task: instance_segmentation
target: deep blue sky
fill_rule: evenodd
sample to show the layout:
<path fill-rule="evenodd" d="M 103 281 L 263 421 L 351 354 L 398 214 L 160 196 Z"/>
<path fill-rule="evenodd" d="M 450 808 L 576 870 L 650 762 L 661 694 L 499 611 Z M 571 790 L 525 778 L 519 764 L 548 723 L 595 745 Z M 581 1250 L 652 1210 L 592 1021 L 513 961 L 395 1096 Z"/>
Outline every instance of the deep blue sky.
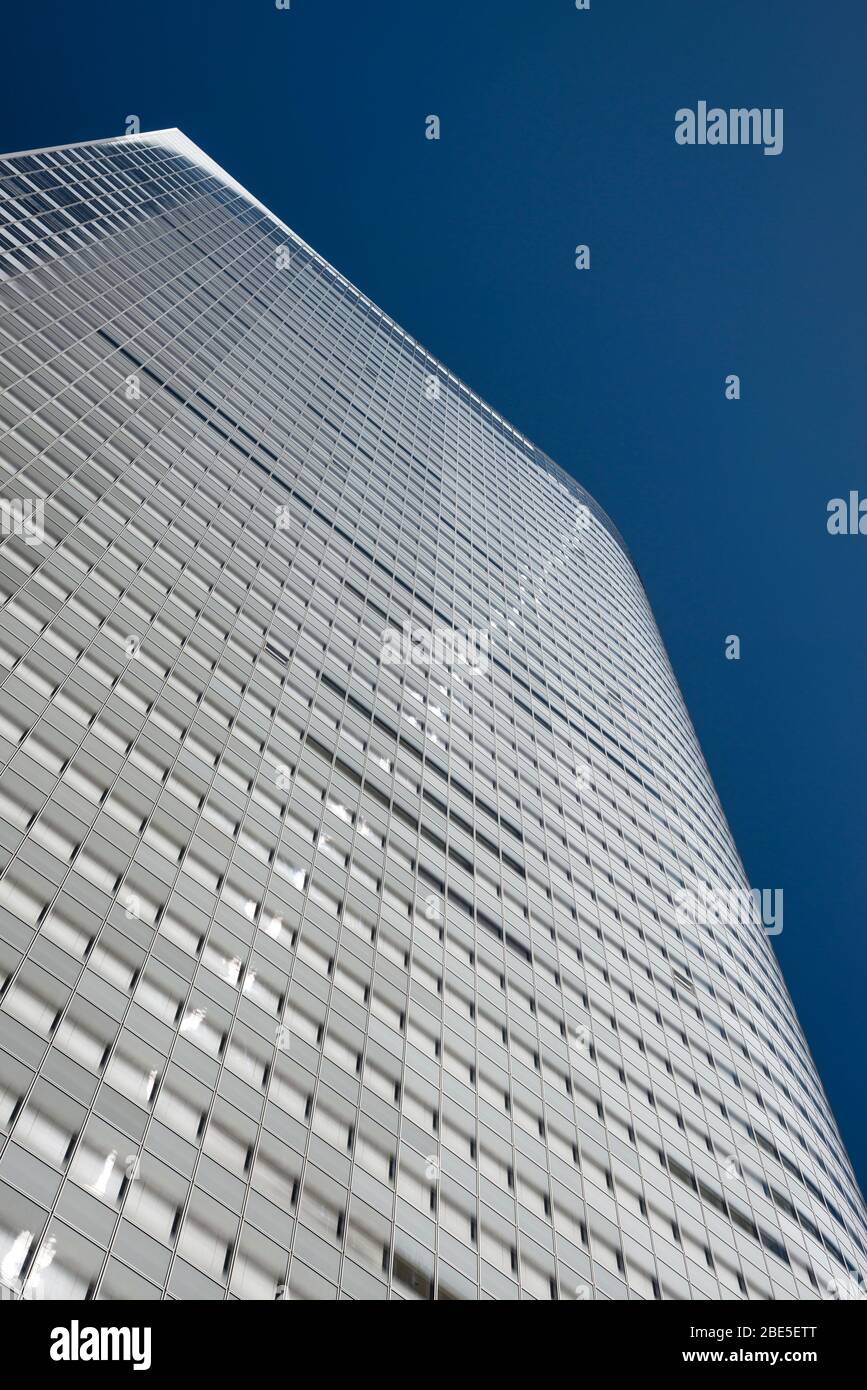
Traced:
<path fill-rule="evenodd" d="M 454 370 L 589 488 L 623 531 L 643 578 L 752 883 L 785 890 L 785 929 L 774 943 L 863 1188 L 867 1174 L 867 1125 L 862 1105 L 865 1029 L 867 536 L 829 537 L 826 502 L 867 485 L 864 452 L 865 177 L 867 14 L 862 0 L 595 0 L 586 14 L 570 0 L 296 0 L 282 13 L 268 0 L 53 1 L 10 7 L 4 19 L 4 85 L 0 98 L 0 148 L 9 151 L 121 134 L 131 113 L 148 129 L 178 126 Z M 681 148 L 674 142 L 674 111 L 702 99 L 721 106 L 784 107 L 784 153 L 772 159 L 756 148 Z M 742 375 L 742 400 L 726 402 L 722 384 L 730 371 Z M 591 244 L 591 272 L 574 270 L 574 246 Z M 440 143 L 423 138 L 428 113 L 442 117 Z M 742 660 L 724 660 L 724 638 L 740 635 Z"/>

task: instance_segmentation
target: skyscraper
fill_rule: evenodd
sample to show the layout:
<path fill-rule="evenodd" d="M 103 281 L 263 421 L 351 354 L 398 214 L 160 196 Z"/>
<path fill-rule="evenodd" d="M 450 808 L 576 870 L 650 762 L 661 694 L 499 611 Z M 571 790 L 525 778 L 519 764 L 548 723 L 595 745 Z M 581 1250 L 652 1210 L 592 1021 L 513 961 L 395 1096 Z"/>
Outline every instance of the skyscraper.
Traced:
<path fill-rule="evenodd" d="M 814 1299 L 846 1296 L 867 1261 L 865 1209 L 767 937 L 781 925 L 780 902 L 752 896 L 638 576 L 616 528 L 583 489 L 176 130 L 9 156 L 0 161 L 0 577 L 4 605 L 0 641 L 0 1283 L 12 1298 Z"/>

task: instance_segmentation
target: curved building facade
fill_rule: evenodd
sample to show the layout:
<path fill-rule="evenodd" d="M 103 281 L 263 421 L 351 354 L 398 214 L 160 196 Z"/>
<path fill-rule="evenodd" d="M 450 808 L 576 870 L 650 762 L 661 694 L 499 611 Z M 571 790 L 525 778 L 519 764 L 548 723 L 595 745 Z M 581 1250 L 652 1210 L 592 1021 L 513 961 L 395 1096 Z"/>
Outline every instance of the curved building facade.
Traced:
<path fill-rule="evenodd" d="M 0 1181 L 0 1292 L 11 1298 L 352 1299 L 817 1299 L 849 1296 L 867 1262 L 865 1209 L 767 936 L 782 920 L 752 896 L 637 573 L 614 526 L 583 490 L 184 137 L 174 130 L 0 158 Z"/>

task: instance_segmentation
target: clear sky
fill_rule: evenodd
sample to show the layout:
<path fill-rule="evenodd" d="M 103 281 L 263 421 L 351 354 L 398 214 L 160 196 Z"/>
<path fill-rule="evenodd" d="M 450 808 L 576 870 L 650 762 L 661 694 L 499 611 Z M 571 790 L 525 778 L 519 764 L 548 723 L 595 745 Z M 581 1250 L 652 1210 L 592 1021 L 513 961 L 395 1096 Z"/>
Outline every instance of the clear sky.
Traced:
<path fill-rule="evenodd" d="M 864 1113 L 867 722 L 867 536 L 829 536 L 826 503 L 855 489 L 866 498 L 864 329 L 867 10 L 861 0 L 592 0 L 588 13 L 566 0 L 297 0 L 284 12 L 270 0 L 51 1 L 10 6 L 4 16 L 4 81 L 0 94 L 0 148 L 9 151 L 123 134 L 130 114 L 147 130 L 176 125 L 589 489 L 622 530 L 640 570 L 752 884 L 784 891 L 784 931 L 774 944 L 863 1188 L 867 1174 L 867 1124 Z M 705 100 L 710 106 L 784 108 L 784 149 L 774 158 L 753 147 L 681 147 L 674 141 L 675 111 Z M 741 400 L 724 399 L 727 374 L 741 375 Z M 577 244 L 591 245 L 590 271 L 574 269 Z M 741 660 L 725 660 L 725 637 L 741 637 Z M 440 115 L 441 140 L 425 140 L 427 115 Z"/>

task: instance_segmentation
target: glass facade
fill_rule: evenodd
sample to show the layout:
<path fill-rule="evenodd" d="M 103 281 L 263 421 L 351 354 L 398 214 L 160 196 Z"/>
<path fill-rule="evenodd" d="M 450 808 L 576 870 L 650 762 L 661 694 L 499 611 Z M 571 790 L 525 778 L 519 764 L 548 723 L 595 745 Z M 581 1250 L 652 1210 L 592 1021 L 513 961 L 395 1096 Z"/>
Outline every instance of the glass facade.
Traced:
<path fill-rule="evenodd" d="M 0 158 L 0 874 L 0 1292 L 11 1298 L 352 1299 L 811 1299 L 836 1297 L 867 1263 L 865 1209 L 765 931 L 755 912 L 684 911 L 685 896 L 710 883 L 746 897 L 748 885 L 636 571 L 613 524 L 579 486 L 180 134 L 169 131 Z"/>

